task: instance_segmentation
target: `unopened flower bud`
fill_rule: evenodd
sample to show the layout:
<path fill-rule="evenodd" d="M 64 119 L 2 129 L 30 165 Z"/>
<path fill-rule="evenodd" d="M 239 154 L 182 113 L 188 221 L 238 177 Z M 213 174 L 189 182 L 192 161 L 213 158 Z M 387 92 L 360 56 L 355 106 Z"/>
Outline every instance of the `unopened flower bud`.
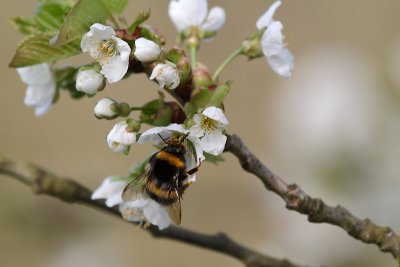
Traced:
<path fill-rule="evenodd" d="M 117 102 L 109 98 L 104 98 L 100 100 L 99 100 L 96 105 L 94 109 L 95 116 L 100 119 L 111 119 L 115 118 L 118 114 L 112 109 L 112 105 L 115 104 L 117 104 Z"/>
<path fill-rule="evenodd" d="M 128 123 L 126 121 L 122 121 L 114 125 L 114 126 L 107 136 L 107 142 L 110 149 L 114 152 L 121 153 L 125 153 L 129 152 L 130 146 L 136 142 L 136 132 L 134 132 L 130 131 Z"/>
<path fill-rule="evenodd" d="M 193 82 L 195 86 L 196 87 L 207 88 L 211 85 L 212 81 L 212 79 L 209 73 L 207 68 L 204 64 L 198 63 L 196 67 L 193 71 Z"/>
<path fill-rule="evenodd" d="M 95 94 L 99 91 L 103 90 L 105 86 L 105 81 L 104 76 L 95 70 L 93 69 L 80 69 L 77 75 L 76 82 L 76 89 L 87 94 Z"/>
<path fill-rule="evenodd" d="M 136 58 L 142 62 L 152 62 L 157 60 L 161 53 L 161 49 L 159 45 L 152 41 L 142 37 L 135 41 L 135 50 L 134 54 Z"/>
<path fill-rule="evenodd" d="M 176 68 L 168 64 L 158 64 L 153 70 L 151 75 L 149 79 L 153 80 L 153 78 L 157 80 L 161 88 L 171 89 L 175 89 L 178 86 L 180 82 L 180 78 L 178 72 Z"/>

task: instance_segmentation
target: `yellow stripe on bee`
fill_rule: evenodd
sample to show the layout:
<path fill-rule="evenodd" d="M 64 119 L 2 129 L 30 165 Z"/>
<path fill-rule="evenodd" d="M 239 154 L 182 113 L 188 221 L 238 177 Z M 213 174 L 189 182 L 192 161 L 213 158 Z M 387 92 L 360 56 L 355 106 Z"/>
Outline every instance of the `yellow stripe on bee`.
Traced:
<path fill-rule="evenodd" d="M 178 194 L 176 190 L 165 190 L 158 187 L 153 182 L 149 182 L 145 185 L 147 186 L 147 190 L 149 191 L 158 197 L 162 199 L 176 199 L 178 198 Z"/>
<path fill-rule="evenodd" d="M 181 159 L 174 155 L 170 153 L 163 151 L 161 151 L 157 153 L 156 158 L 161 160 L 165 160 L 166 161 L 172 165 L 177 168 L 182 168 L 186 165 L 185 164 Z"/>

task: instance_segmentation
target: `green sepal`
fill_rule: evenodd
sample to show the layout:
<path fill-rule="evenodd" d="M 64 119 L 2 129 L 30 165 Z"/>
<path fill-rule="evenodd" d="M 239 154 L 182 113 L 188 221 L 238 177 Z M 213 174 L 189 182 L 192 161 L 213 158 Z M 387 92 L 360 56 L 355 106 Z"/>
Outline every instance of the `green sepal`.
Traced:
<path fill-rule="evenodd" d="M 67 90 L 72 98 L 75 99 L 79 99 L 87 95 L 83 92 L 77 91 L 75 85 L 76 87 L 76 75 L 79 70 L 79 68 L 73 67 L 66 67 L 61 69 L 56 69 L 54 72 L 55 77 L 58 91 L 61 90 Z"/>
<path fill-rule="evenodd" d="M 225 160 L 222 155 L 220 155 L 216 156 L 205 152 L 203 152 L 203 154 L 205 158 L 205 160 L 214 164 L 217 165 L 220 163 L 225 161 Z"/>
<path fill-rule="evenodd" d="M 181 58 L 185 56 L 185 51 L 183 49 L 175 47 L 175 48 L 170 49 L 166 54 L 165 56 L 167 60 L 175 64 L 175 66 L 179 62 Z"/>
<path fill-rule="evenodd" d="M 207 106 L 221 107 L 223 103 L 224 100 L 229 93 L 231 88 L 230 89 L 230 84 L 228 81 L 227 83 L 220 85 L 215 89 L 207 105 Z"/>
<path fill-rule="evenodd" d="M 250 37 L 248 38 L 244 41 L 243 42 L 241 46 L 241 54 L 247 56 L 250 60 L 253 59 L 264 56 L 263 53 L 261 45 L 261 39 L 266 29 L 267 28 L 263 28 L 258 31 Z"/>
<path fill-rule="evenodd" d="M 143 37 L 156 43 L 161 46 L 163 44 L 161 40 L 160 36 L 159 36 L 149 29 L 145 27 L 141 27 L 140 29 L 140 33 L 141 37 Z"/>
<path fill-rule="evenodd" d="M 9 65 L 10 67 L 15 68 L 38 64 L 41 63 L 54 61 L 62 59 L 81 53 L 80 44 L 79 40 L 57 47 L 55 47 L 49 44 L 49 40 L 54 36 L 49 33 L 40 33 L 35 35 L 31 36 L 26 39 L 17 47 L 17 51 Z"/>
<path fill-rule="evenodd" d="M 192 100 L 185 105 L 184 108 L 185 113 L 187 118 L 189 118 L 189 119 L 193 117 L 193 115 L 197 113 L 199 109 L 206 107 L 213 95 L 213 92 L 207 89 L 203 89 L 205 90 L 202 90 L 192 98 Z"/>

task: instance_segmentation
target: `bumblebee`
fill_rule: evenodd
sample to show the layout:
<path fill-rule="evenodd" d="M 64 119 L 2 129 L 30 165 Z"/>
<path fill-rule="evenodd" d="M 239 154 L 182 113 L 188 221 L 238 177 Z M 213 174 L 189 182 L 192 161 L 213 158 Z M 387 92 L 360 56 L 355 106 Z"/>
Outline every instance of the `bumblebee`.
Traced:
<path fill-rule="evenodd" d="M 166 140 L 159 134 L 160 138 L 166 145 L 150 157 L 149 164 L 150 166 L 144 175 L 135 179 L 127 185 L 123 192 L 122 197 L 125 201 L 133 201 L 138 191 L 162 205 L 166 207 L 169 215 L 173 222 L 179 225 L 181 221 L 181 199 L 184 191 L 189 186 L 189 182 L 187 180 L 188 176 L 193 174 L 198 170 L 198 166 L 188 171 L 185 161 L 185 157 L 187 153 L 187 149 L 184 144 L 187 135 L 183 135 L 178 137 L 171 137 Z"/>

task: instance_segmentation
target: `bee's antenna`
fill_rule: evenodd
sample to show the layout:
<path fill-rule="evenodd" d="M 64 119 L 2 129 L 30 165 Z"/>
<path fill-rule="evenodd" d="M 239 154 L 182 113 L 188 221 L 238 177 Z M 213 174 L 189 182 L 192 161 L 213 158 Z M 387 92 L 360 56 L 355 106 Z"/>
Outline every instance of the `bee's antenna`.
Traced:
<path fill-rule="evenodd" d="M 158 135 L 162 140 L 166 145 L 167 143 L 163 137 L 158 133 Z"/>
<path fill-rule="evenodd" d="M 182 143 L 187 137 L 190 133 L 190 132 L 181 137 L 180 143 Z"/>

